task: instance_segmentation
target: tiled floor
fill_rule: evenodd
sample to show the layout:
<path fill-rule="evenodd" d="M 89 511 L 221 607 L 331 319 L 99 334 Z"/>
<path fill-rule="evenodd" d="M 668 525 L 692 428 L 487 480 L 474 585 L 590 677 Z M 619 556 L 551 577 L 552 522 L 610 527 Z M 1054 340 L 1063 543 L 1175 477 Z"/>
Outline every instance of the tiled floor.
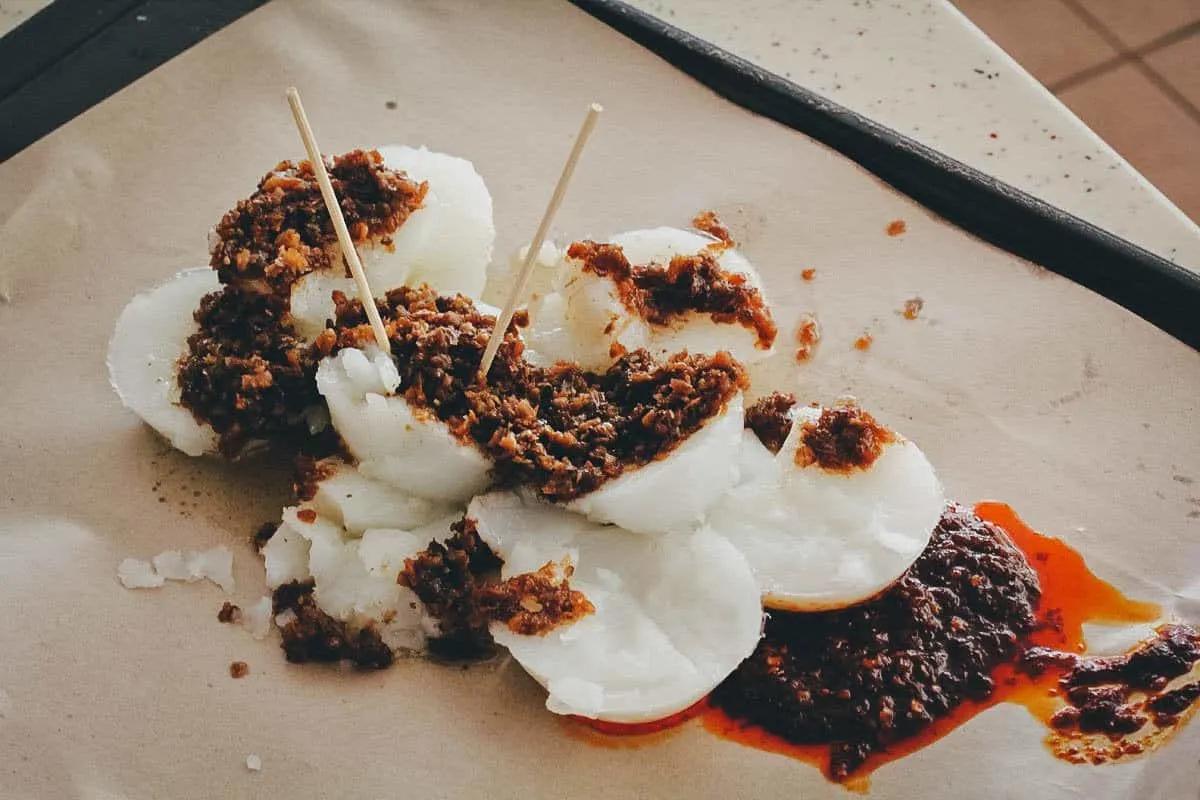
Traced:
<path fill-rule="evenodd" d="M 956 6 L 1077 114 L 1195 221 L 1200 221 L 1200 0 L 952 0 Z"/>

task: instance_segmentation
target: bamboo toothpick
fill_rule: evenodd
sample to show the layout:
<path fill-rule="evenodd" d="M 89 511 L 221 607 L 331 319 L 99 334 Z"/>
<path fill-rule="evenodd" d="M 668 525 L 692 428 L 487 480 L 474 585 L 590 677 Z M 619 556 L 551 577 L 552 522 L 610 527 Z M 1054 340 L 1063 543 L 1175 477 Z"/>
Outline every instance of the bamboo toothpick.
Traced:
<path fill-rule="evenodd" d="M 375 303 L 373 295 L 329 177 L 296 87 L 290 87 L 286 94 L 294 119 L 303 141 L 324 201 L 330 215 L 345 260 L 357 285 L 359 296 L 379 347 L 387 352 L 391 352 L 390 341 Z"/>
<path fill-rule="evenodd" d="M 536 233 L 530 243 L 523 263 L 512 291 L 496 322 L 483 355 L 480 372 L 485 379 L 517 307 L 524 297 L 541 249 L 554 216 L 561 204 L 577 163 L 603 109 L 598 103 L 592 103 L 589 108 Z"/>

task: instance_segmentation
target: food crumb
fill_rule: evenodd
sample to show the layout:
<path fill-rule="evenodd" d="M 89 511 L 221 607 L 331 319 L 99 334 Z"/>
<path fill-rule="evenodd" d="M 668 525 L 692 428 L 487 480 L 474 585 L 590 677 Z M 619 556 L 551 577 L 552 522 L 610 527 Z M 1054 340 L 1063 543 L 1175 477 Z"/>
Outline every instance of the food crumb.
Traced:
<path fill-rule="evenodd" d="M 394 110 L 398 108 L 398 103 L 394 100 L 389 100 L 385 102 L 385 107 L 389 110 Z"/>
<path fill-rule="evenodd" d="M 317 515 L 316 511 L 310 508 L 307 508 L 297 511 L 297 518 L 302 522 L 310 524 L 315 523 L 317 519 Z"/>
<path fill-rule="evenodd" d="M 909 320 L 915 320 L 919 317 L 924 305 L 923 298 L 917 297 L 905 301 L 903 310 L 900 312 L 904 319 Z"/>
<path fill-rule="evenodd" d="M 873 336 L 869 333 L 865 333 L 857 338 L 854 343 L 855 348 L 860 351 L 865 351 L 869 349 L 873 342 Z"/>
<path fill-rule="evenodd" d="M 816 315 L 810 312 L 802 315 L 799 322 L 795 336 L 798 346 L 795 357 L 798 362 L 806 361 L 811 358 L 816 347 L 820 341 L 820 329 Z"/>
<path fill-rule="evenodd" d="M 230 664 L 229 670 L 231 679 L 240 679 L 248 675 L 250 671 L 248 664 L 243 661 L 235 661 Z"/>
<path fill-rule="evenodd" d="M 225 601 L 218 613 L 217 618 L 219 622 L 226 623 L 235 623 L 240 622 L 242 615 L 242 611 L 239 606 L 228 601 Z"/>
<path fill-rule="evenodd" d="M 261 771 L 262 767 L 262 758 L 256 754 L 249 754 L 246 758 L 245 763 L 248 770 L 256 772 Z"/>
<path fill-rule="evenodd" d="M 154 588 L 161 587 L 165 581 L 162 575 L 159 575 L 149 561 L 132 558 L 125 558 L 118 567 L 118 577 L 122 585 L 127 589 L 142 588 Z"/>
<path fill-rule="evenodd" d="M 714 210 L 705 210 L 697 213 L 691 222 L 694 228 L 708 234 L 727 246 L 734 246 L 734 241 L 729 229 L 720 219 Z"/>
<path fill-rule="evenodd" d="M 811 282 L 815 278 L 817 271 L 815 268 L 807 268 L 801 271 L 801 275 L 802 279 L 807 282 Z"/>
<path fill-rule="evenodd" d="M 887 236 L 896 237 L 905 233 L 907 229 L 906 223 L 902 220 L 897 219 L 889 223 L 886 229 Z"/>

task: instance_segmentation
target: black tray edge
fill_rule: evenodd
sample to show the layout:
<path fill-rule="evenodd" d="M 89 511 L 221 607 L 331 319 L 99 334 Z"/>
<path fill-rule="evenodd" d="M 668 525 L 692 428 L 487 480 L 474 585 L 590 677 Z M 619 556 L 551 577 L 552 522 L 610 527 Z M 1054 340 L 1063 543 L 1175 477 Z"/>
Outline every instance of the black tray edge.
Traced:
<path fill-rule="evenodd" d="M 268 0 L 55 0 L 0 40 L 0 163 L 225 26 L 264 4 Z"/>
<path fill-rule="evenodd" d="M 839 152 L 939 216 L 991 244 L 1063 276 L 1126 308 L 1194 349 L 1200 350 L 1200 275 L 898 133 L 619 0 L 570 0 L 573 4 L 650 51 L 734 104 L 798 131 Z"/>

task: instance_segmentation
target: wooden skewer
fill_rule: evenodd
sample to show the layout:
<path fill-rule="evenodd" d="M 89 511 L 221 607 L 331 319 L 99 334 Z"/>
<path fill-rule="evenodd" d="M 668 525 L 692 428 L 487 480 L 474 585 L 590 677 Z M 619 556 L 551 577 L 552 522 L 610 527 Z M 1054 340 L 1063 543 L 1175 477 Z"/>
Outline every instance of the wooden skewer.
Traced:
<path fill-rule="evenodd" d="M 359 296 L 379 347 L 390 354 L 391 350 L 389 338 L 375 303 L 373 295 L 321 155 L 296 87 L 290 87 L 286 94 L 294 119 L 303 141 L 324 201 L 330 215 L 345 260 L 357 285 Z"/>
<path fill-rule="evenodd" d="M 603 109 L 598 103 L 592 103 L 577 135 L 574 145 L 566 162 L 540 224 L 530 244 L 513 289 L 497 320 L 482 357 L 480 372 L 485 379 L 517 307 L 524 297 L 542 247 L 554 216 L 562 202 L 568 184 L 588 140 Z"/>

